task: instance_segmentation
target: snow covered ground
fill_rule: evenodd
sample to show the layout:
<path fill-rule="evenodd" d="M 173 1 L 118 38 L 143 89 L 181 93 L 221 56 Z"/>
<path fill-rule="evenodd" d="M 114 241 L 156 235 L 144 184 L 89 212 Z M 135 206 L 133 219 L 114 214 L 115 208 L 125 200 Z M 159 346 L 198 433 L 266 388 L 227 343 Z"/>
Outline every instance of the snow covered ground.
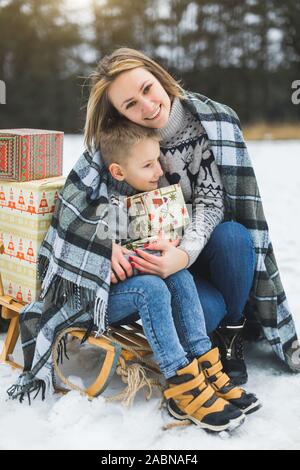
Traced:
<path fill-rule="evenodd" d="M 157 394 L 146 402 L 141 391 L 132 408 L 128 409 L 117 402 L 109 403 L 101 396 L 91 401 L 74 391 L 62 396 L 55 395 L 43 402 L 38 398 L 29 406 L 6 400 L 6 390 L 16 379 L 19 373 L 6 366 L 0 364 L 0 449 L 199 449 L 300 449 L 300 375 L 292 374 L 281 366 L 266 343 L 247 345 L 246 355 L 249 368 L 249 381 L 246 388 L 257 394 L 263 403 L 263 408 L 248 418 L 245 424 L 231 434 L 211 435 L 192 426 L 164 431 L 162 426 L 171 421 L 165 410 L 159 410 L 160 400 Z M 266 141 L 249 143 L 249 150 L 258 180 L 274 248 L 290 307 L 300 333 L 300 304 L 299 300 L 300 264 L 300 243 L 299 239 L 300 219 L 300 141 L 279 142 Z M 80 353 L 73 346 L 73 380 L 77 383 L 90 377 L 98 362 L 98 351 L 87 347 L 83 348 Z M 83 147 L 81 136 L 66 136 L 64 154 L 64 174 L 67 174 L 79 156 Z M 112 395 L 120 389 L 120 379 L 116 376 L 104 394 Z M 0 348 L 4 339 L 3 333 L 0 337 Z M 16 357 L 21 358 L 20 345 Z"/>

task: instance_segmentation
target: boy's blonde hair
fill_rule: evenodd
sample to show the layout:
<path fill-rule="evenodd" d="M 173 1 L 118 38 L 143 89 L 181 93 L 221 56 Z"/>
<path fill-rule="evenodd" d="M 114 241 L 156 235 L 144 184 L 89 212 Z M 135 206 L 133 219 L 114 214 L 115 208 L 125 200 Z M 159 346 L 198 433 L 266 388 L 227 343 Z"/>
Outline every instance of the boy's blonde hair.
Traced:
<path fill-rule="evenodd" d="M 159 142 L 160 138 L 157 130 L 152 128 L 142 127 L 126 119 L 123 119 L 113 125 L 108 129 L 102 131 L 100 137 L 100 150 L 105 164 L 107 168 L 113 163 L 123 164 L 130 155 L 133 146 L 135 145 L 143 139 L 150 138 Z"/>
<path fill-rule="evenodd" d="M 141 52 L 133 49 L 123 47 L 115 50 L 112 54 L 104 56 L 100 61 L 95 71 L 90 74 L 91 85 L 92 85 L 88 102 L 87 107 L 86 119 L 84 133 L 86 146 L 91 151 L 98 148 L 100 144 L 100 136 L 102 131 L 107 129 L 115 122 L 125 118 L 113 107 L 109 100 L 108 95 L 108 89 L 110 84 L 123 72 L 136 68 L 141 67 L 153 74 L 165 90 L 171 99 L 174 97 L 184 98 L 184 91 L 180 85 L 166 70 L 153 60 Z"/>

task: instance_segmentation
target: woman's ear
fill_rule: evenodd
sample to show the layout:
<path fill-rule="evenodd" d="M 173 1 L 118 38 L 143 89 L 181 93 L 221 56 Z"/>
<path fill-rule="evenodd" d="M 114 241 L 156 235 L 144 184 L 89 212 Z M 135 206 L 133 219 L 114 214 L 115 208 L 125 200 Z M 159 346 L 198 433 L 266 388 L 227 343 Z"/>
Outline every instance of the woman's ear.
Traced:
<path fill-rule="evenodd" d="M 113 164 L 110 164 L 109 168 L 108 168 L 113 178 L 119 181 L 123 181 L 125 178 L 125 176 L 122 168 L 119 164 L 115 163 L 111 163 Z"/>

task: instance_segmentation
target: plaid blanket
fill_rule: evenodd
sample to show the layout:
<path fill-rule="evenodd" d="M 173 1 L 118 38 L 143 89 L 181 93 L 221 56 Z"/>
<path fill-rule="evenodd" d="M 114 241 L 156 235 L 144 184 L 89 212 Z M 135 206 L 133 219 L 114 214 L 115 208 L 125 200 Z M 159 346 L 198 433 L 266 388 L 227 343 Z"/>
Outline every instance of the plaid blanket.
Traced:
<path fill-rule="evenodd" d="M 69 325 L 84 326 L 96 324 L 99 335 L 107 328 L 106 313 L 110 283 L 112 237 L 104 236 L 109 227 L 109 187 L 117 184 L 116 190 L 119 194 L 127 196 L 137 193 L 126 183 L 115 183 L 106 169 L 98 149 L 93 155 L 86 151 L 80 158 L 71 172 L 59 197 L 50 227 L 39 251 L 39 274 L 43 282 L 41 299 L 24 307 L 21 313 L 21 336 L 26 370 L 8 391 L 9 397 L 22 399 L 34 391 L 44 390 L 53 386 L 52 346 L 58 333 Z M 300 370 L 299 347 L 292 317 L 281 282 L 269 235 L 255 176 L 241 131 L 238 118 L 233 110 L 202 95 L 187 93 L 183 103 L 201 122 L 207 133 L 224 185 L 226 209 L 225 220 L 235 220 L 244 225 L 250 230 L 256 248 L 257 262 L 254 280 L 246 310 L 259 319 L 266 336 L 279 358 L 286 362 L 292 370 Z"/>
<path fill-rule="evenodd" d="M 113 179 L 108 172 L 98 149 L 92 156 L 88 151 L 84 152 L 70 173 L 63 189 L 59 195 L 49 229 L 39 251 L 38 262 L 39 275 L 42 282 L 42 291 L 39 300 L 26 305 L 20 313 L 20 327 L 24 361 L 24 373 L 20 375 L 16 384 L 9 388 L 8 393 L 10 398 L 23 400 L 26 395 L 30 401 L 30 394 L 42 392 L 43 398 L 46 391 L 53 391 L 54 382 L 52 356 L 52 347 L 58 334 L 64 329 L 71 326 L 85 328 L 88 334 L 96 324 L 98 336 L 107 329 L 107 308 L 110 285 L 111 269 L 112 240 L 121 237 L 115 219 L 118 215 L 115 205 L 111 201 L 136 194 L 138 191 L 125 182 L 119 182 Z M 59 348 L 64 351 L 64 340 Z"/>
<path fill-rule="evenodd" d="M 287 363 L 292 370 L 300 371 L 300 350 L 294 323 L 282 284 L 271 241 L 269 235 L 268 226 L 265 218 L 261 199 L 255 175 L 241 130 L 239 119 L 235 112 L 229 107 L 214 101 L 202 95 L 194 93 L 186 93 L 186 98 L 183 103 L 201 122 L 209 138 L 210 146 L 216 160 L 224 186 L 225 198 L 225 220 L 234 220 L 242 224 L 249 229 L 256 249 L 257 259 L 254 280 L 248 302 L 245 308 L 245 312 L 255 316 L 261 324 L 265 335 L 278 357 Z"/>

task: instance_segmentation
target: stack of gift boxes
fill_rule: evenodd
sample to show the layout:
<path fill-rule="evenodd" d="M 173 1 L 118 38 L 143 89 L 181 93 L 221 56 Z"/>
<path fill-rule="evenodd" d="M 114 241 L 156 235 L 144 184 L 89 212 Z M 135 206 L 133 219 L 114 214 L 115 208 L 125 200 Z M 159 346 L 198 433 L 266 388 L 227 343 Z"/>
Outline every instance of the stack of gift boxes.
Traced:
<path fill-rule="evenodd" d="M 66 180 L 62 175 L 63 137 L 63 132 L 31 129 L 8 129 L 0 131 L 0 271 L 4 292 L 18 301 L 26 303 L 34 301 L 38 298 L 41 288 L 41 284 L 38 277 L 37 260 L 39 249 L 49 227 L 58 195 Z"/>

